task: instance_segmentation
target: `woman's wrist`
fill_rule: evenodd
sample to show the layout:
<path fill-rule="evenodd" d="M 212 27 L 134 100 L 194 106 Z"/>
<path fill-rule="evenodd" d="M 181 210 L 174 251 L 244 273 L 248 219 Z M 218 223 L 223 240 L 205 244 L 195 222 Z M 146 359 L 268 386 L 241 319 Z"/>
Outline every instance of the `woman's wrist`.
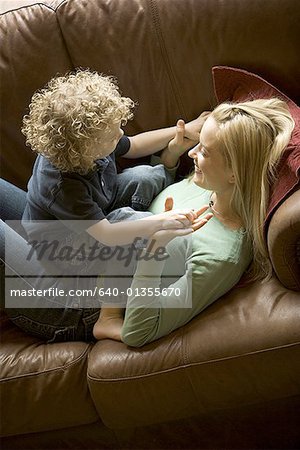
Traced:
<path fill-rule="evenodd" d="M 179 161 L 180 155 L 177 155 L 167 147 L 168 148 L 165 148 L 160 156 L 161 161 L 166 168 L 171 169 L 175 168 L 177 165 Z"/>

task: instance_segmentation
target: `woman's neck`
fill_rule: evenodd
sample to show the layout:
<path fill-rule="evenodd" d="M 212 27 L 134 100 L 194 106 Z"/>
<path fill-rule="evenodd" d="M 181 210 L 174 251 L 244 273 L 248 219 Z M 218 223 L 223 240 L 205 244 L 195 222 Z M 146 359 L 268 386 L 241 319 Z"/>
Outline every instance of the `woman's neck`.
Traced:
<path fill-rule="evenodd" d="M 209 205 L 212 212 L 217 219 L 222 223 L 229 228 L 234 229 L 240 229 L 243 225 L 241 219 L 233 212 L 230 205 L 231 195 L 232 193 L 227 192 L 220 194 L 221 193 L 212 192 L 211 199 Z"/>

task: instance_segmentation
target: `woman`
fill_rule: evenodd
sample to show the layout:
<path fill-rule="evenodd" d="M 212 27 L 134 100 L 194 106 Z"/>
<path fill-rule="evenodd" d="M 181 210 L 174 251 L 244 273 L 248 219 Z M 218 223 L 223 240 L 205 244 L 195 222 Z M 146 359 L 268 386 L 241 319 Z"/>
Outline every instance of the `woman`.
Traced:
<path fill-rule="evenodd" d="M 252 279 L 265 278 L 271 274 L 271 266 L 264 241 L 262 228 L 268 200 L 268 192 L 276 164 L 289 141 L 294 124 L 285 104 L 276 98 L 235 104 L 222 104 L 215 109 L 206 121 L 200 133 L 200 143 L 188 153 L 194 161 L 195 169 L 193 180 L 188 179 L 170 186 L 158 196 L 149 209 L 152 213 L 162 212 L 164 202 L 168 211 L 173 208 L 173 197 L 176 208 L 183 206 L 198 209 L 209 203 L 213 217 L 201 230 L 195 231 L 191 237 L 179 237 L 177 230 L 165 230 L 155 233 L 151 240 L 151 249 L 145 249 L 153 255 L 159 249 L 166 246 L 166 257 L 159 261 L 152 258 L 144 258 L 139 261 L 128 296 L 128 301 L 123 324 L 119 321 L 119 338 L 129 345 L 140 346 L 159 338 L 186 323 L 236 284 L 253 259 L 250 271 Z M 56 328 L 53 340 L 59 339 L 60 330 L 64 339 L 76 339 L 85 311 L 70 316 L 66 310 L 62 311 L 55 309 L 51 318 L 53 326 L 61 322 L 61 329 Z M 181 123 L 177 135 L 162 154 L 165 166 L 175 166 L 185 147 Z M 94 326 L 98 316 L 98 309 L 93 315 L 89 309 L 88 323 Z M 106 337 L 104 332 L 101 337 Z"/>
<path fill-rule="evenodd" d="M 253 259 L 249 272 L 251 280 L 270 278 L 272 269 L 263 235 L 263 227 L 269 195 L 269 187 L 274 178 L 276 164 L 290 139 L 294 123 L 285 103 L 276 99 L 258 100 L 235 104 L 221 104 L 211 114 L 202 127 L 199 144 L 188 153 L 194 161 L 195 170 L 192 181 L 187 179 L 166 188 L 156 199 L 150 209 L 154 213 L 161 209 L 166 194 L 174 197 L 177 209 L 183 206 L 199 208 L 208 202 L 214 216 L 202 229 L 193 233 L 192 238 L 177 238 L 174 230 L 157 232 L 152 237 L 156 243 L 152 248 L 152 253 L 159 246 L 165 246 L 171 260 L 175 260 L 177 264 L 180 257 L 186 272 L 163 293 L 162 289 L 168 268 L 167 263 L 139 262 L 132 284 L 132 294 L 128 301 L 121 336 L 122 341 L 133 346 L 139 346 L 156 339 L 183 325 L 236 284 Z M 169 145 L 169 155 L 178 152 L 178 143 L 173 141 Z M 150 293 L 160 288 L 160 296 L 150 295 L 143 297 L 143 289 Z M 171 163 L 176 163 L 176 157 Z"/>

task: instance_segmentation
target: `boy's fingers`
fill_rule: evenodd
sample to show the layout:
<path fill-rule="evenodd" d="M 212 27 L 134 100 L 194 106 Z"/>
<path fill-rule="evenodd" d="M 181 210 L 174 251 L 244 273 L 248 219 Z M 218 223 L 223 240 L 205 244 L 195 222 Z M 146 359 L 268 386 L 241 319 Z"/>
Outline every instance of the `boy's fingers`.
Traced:
<path fill-rule="evenodd" d="M 195 231 L 199 229 L 207 223 L 207 219 L 202 219 L 197 222 L 194 222 L 192 226 L 193 230 Z"/>
<path fill-rule="evenodd" d="M 181 225 L 182 226 L 186 227 L 187 226 L 191 226 L 192 220 L 191 220 L 185 215 L 181 216 L 180 218 L 180 216 L 176 219 Z"/>
<path fill-rule="evenodd" d="M 183 236 L 191 233 L 195 230 L 191 227 L 187 228 L 183 228 L 176 230 L 175 235 L 174 237 L 179 236 Z"/>
<path fill-rule="evenodd" d="M 189 211 L 185 214 L 188 219 L 192 222 L 198 217 L 196 211 L 192 210 L 190 211 Z"/>
<path fill-rule="evenodd" d="M 208 221 L 209 220 L 213 217 L 213 214 L 211 213 L 206 214 L 204 217 L 199 218 L 201 217 L 198 217 L 195 221 L 194 219 L 194 223 L 198 223 L 197 222 L 202 220 L 204 219 Z"/>
<path fill-rule="evenodd" d="M 213 214 L 207 214 L 204 218 L 198 219 L 193 222 L 192 226 L 195 232 L 197 230 L 206 224 L 213 216 Z"/>
<path fill-rule="evenodd" d="M 204 205 L 204 206 L 200 208 L 200 209 L 196 211 L 197 217 L 198 217 L 206 211 L 209 207 L 209 205 Z"/>

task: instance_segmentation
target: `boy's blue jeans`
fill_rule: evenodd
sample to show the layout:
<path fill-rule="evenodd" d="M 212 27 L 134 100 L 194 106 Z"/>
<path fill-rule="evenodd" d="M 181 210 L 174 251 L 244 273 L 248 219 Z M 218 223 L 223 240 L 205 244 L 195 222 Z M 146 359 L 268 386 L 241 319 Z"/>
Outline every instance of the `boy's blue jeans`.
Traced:
<path fill-rule="evenodd" d="M 30 308 L 6 308 L 7 314 L 14 323 L 28 333 L 33 334 L 49 342 L 76 340 L 89 341 L 93 338 L 92 334 L 93 326 L 99 316 L 99 308 L 63 307 L 52 307 L 56 300 L 52 298 L 48 309 L 47 304 L 50 299 L 38 297 L 36 301 L 42 302 L 46 307 Z M 5 309 L 5 275 L 18 279 L 18 286 L 28 289 L 35 286 L 20 276 L 25 265 L 31 264 L 30 270 L 38 277 L 43 277 L 43 269 L 40 263 L 34 256 L 28 262 L 28 243 L 22 235 L 22 229 L 17 232 L 8 226 L 4 221 L 11 220 L 21 220 L 26 201 L 26 193 L 13 185 L 0 178 L 1 203 L 0 214 L 0 258 L 1 280 L 1 307 Z M 151 215 L 147 210 L 153 200 L 159 192 L 173 182 L 172 178 L 162 165 L 150 166 L 143 165 L 128 169 L 117 175 L 117 195 L 109 213 L 106 218 L 110 221 L 133 220 Z M 9 243 L 9 267 L 5 259 L 5 238 Z M 43 280 L 43 287 L 46 288 L 47 281 Z"/>

